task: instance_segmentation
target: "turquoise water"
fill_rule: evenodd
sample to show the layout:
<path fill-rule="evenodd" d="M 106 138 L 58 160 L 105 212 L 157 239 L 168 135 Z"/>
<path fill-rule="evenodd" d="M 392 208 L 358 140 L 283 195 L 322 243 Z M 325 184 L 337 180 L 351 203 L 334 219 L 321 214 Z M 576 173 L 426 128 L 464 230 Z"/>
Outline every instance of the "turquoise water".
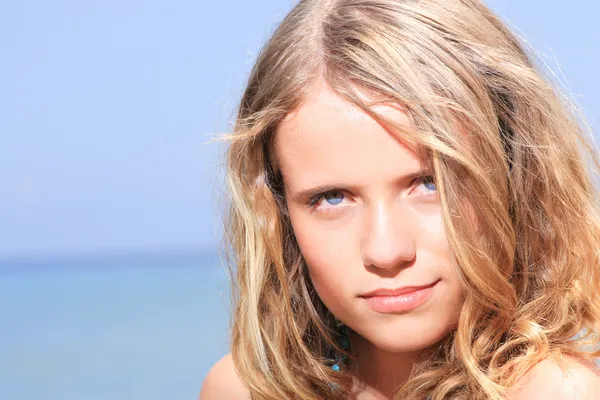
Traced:
<path fill-rule="evenodd" d="M 0 399 L 22 400 L 143 399 L 197 399 L 202 381 L 211 365 L 228 351 L 228 284 L 225 270 L 212 258 L 202 260 L 103 260 L 60 263 L 37 263 L 32 266 L 0 265 Z"/>

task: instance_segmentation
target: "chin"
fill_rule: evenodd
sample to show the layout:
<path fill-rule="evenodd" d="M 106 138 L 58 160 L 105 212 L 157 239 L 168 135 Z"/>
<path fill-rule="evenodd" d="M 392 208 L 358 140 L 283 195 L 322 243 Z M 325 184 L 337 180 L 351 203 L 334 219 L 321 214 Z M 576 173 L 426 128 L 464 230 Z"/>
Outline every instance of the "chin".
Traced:
<path fill-rule="evenodd" d="M 383 351 L 398 353 L 421 351 L 431 347 L 446 337 L 454 328 L 455 324 L 421 324 L 416 323 L 412 324 L 407 324 L 403 326 L 383 326 L 379 329 L 364 333 L 363 337 L 373 345 Z"/>
<path fill-rule="evenodd" d="M 418 335 L 420 336 L 404 337 L 388 337 L 382 338 L 378 337 L 371 340 L 367 339 L 376 347 L 383 351 L 395 353 L 404 353 L 420 351 L 424 350 L 434 345 L 443 339 L 445 335 L 437 337 L 430 337 L 427 335 Z"/>

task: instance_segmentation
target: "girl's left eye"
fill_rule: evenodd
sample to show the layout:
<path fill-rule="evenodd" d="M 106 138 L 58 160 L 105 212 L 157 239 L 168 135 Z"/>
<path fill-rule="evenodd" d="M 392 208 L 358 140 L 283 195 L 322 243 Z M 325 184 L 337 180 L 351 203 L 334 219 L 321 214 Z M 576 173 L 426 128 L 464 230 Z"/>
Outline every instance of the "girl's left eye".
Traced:
<path fill-rule="evenodd" d="M 422 194 L 432 194 L 437 192 L 437 187 L 435 183 L 433 175 L 424 176 L 416 180 L 415 185 L 415 190 Z"/>

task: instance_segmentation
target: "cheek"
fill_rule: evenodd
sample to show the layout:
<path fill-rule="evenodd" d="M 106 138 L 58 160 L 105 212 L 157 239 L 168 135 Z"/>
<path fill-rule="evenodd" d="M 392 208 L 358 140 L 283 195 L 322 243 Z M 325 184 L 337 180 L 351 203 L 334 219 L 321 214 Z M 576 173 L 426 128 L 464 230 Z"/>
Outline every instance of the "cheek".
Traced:
<path fill-rule="evenodd" d="M 415 243 L 417 250 L 417 258 L 422 257 L 416 262 L 424 261 L 428 268 L 432 268 L 438 270 L 442 269 L 444 270 L 452 268 L 448 266 L 454 262 L 454 258 L 448 241 L 441 211 L 438 206 L 437 208 L 427 212 L 419 213 L 413 222 Z"/>
<path fill-rule="evenodd" d="M 314 287 L 324 304 L 334 313 L 339 309 L 341 300 L 348 297 L 354 286 L 354 275 L 359 272 L 355 267 L 360 260 L 360 256 L 353 253 L 356 249 L 351 229 L 327 229 L 303 215 L 296 215 L 290 211 L 292 225 L 297 242 L 308 269 L 309 274 Z"/>
<path fill-rule="evenodd" d="M 342 232 L 337 232 L 326 229 L 305 218 L 299 218 L 292 222 L 293 231 L 301 251 L 307 263 L 313 266 L 320 266 L 324 269 L 335 268 L 341 264 L 336 262 L 342 255 L 340 251 L 343 247 L 347 240 L 347 235 Z"/>
<path fill-rule="evenodd" d="M 442 278 L 442 283 L 436 300 L 445 313 L 453 314 L 449 319 L 458 319 L 459 311 L 463 301 L 463 289 L 458 272 L 458 265 L 452 249 L 448 241 L 442 214 L 438 211 L 427 215 L 422 214 L 416 232 L 418 252 L 417 257 L 422 258 L 417 263 L 416 267 L 421 267 L 423 272 L 429 270 L 434 273 L 428 276 Z"/>

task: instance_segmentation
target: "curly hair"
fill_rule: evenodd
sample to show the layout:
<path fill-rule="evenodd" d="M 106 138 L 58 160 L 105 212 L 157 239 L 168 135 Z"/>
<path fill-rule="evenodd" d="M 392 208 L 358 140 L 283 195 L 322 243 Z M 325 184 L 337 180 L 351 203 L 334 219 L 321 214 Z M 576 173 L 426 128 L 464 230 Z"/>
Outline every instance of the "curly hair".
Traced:
<path fill-rule="evenodd" d="M 352 377 L 326 366 L 332 348 L 339 350 L 332 333 L 333 317 L 316 295 L 292 231 L 283 196 L 283 183 L 271 145 L 279 122 L 301 104 L 311 82 L 323 79 L 336 93 L 426 151 L 434 168 L 448 238 L 466 297 L 457 328 L 444 338 L 430 357 L 414 366 L 410 379 L 396 392 L 397 399 L 502 399 L 508 388 L 532 366 L 552 353 L 594 359 L 600 356 L 597 346 L 600 327 L 600 214 L 591 172 L 598 164 L 589 129 L 575 106 L 550 83 L 533 61 L 532 53 L 479 0 L 302 0 L 283 20 L 258 56 L 242 98 L 227 152 L 227 177 L 230 201 L 226 230 L 230 265 L 234 274 L 232 353 L 240 377 L 255 399 L 343 399 L 352 391 Z M 374 105 L 384 102 L 403 105 L 414 126 L 413 130 L 404 129 L 376 112 Z M 472 215 L 478 223 L 475 230 L 470 222 Z"/>

